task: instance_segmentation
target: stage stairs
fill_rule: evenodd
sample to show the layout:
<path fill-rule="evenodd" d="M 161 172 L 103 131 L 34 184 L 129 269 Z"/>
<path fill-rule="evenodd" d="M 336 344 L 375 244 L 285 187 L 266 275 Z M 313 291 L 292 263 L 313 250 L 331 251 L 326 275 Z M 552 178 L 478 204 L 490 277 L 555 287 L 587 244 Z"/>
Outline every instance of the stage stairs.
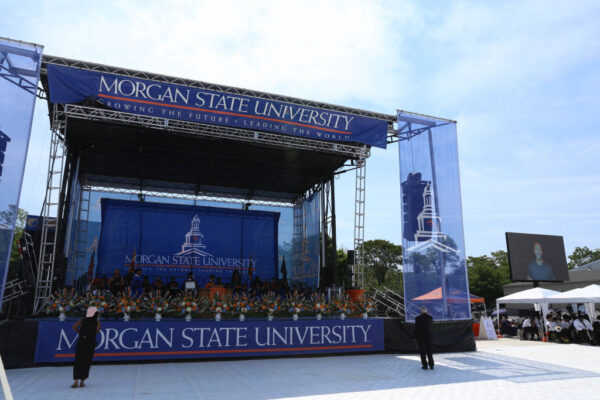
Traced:
<path fill-rule="evenodd" d="M 406 312 L 404 303 L 404 297 L 398 293 L 386 287 L 379 288 L 374 288 L 371 294 L 377 305 L 378 315 L 384 317 L 405 318 Z"/>

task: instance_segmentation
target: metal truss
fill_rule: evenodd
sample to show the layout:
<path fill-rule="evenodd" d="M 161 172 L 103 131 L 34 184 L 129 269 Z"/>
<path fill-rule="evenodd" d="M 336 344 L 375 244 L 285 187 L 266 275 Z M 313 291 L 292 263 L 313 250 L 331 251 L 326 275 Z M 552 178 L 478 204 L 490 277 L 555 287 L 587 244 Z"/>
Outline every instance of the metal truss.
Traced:
<path fill-rule="evenodd" d="M 122 68 L 78 60 L 70 59 L 48 55 L 44 55 L 42 65 L 43 69 L 48 64 L 52 64 L 94 71 L 113 74 L 128 77 L 143 79 L 185 86 L 198 89 L 218 91 L 226 93 L 282 102 L 303 106 L 323 109 L 387 121 L 390 126 L 397 120 L 396 116 L 325 103 L 292 97 L 223 85 L 153 73 Z"/>
<path fill-rule="evenodd" d="M 206 201 L 227 203 L 240 204 L 247 204 L 278 207 L 285 207 L 289 208 L 294 207 L 294 203 L 288 202 L 282 202 L 241 198 L 228 197 L 229 194 L 213 192 L 202 192 L 198 194 L 179 193 L 134 189 L 136 188 L 125 188 L 110 186 L 83 185 L 81 190 L 88 190 L 92 192 L 97 192 L 114 193 L 144 196 L 181 199 L 185 200 Z"/>
<path fill-rule="evenodd" d="M 60 132 L 66 127 L 59 122 L 55 120 L 53 124 L 53 128 L 51 139 L 51 147 L 49 157 L 49 162 L 46 191 L 41 214 L 42 218 L 41 237 L 39 256 L 39 263 L 37 267 L 37 272 L 34 305 L 34 314 L 39 313 L 47 300 L 51 297 L 54 279 L 54 266 L 56 251 L 57 234 L 59 223 L 58 218 L 59 214 L 58 210 L 60 206 L 60 193 L 62 177 L 66 153 L 66 149 L 63 143 Z M 49 234 L 52 230 L 54 231 L 52 240 Z"/>
<path fill-rule="evenodd" d="M 289 135 L 285 135 L 214 125 L 176 120 L 165 118 L 141 115 L 106 109 L 68 104 L 62 109 L 55 105 L 54 112 L 60 118 L 73 118 L 94 121 L 99 121 L 117 123 L 167 131 L 176 134 L 184 134 L 200 136 L 215 139 L 226 139 L 276 147 L 291 148 L 341 154 L 353 158 L 370 157 L 370 148 L 366 145 L 354 145 L 308 139 Z"/>
<path fill-rule="evenodd" d="M 38 79 L 38 70 L 32 70 L 18 67 L 11 58 L 14 57 L 23 57 L 31 59 L 35 63 L 37 67 L 41 54 L 35 51 L 23 48 L 0 43 L 0 77 L 34 95 L 37 95 L 38 89 L 37 81 Z M 32 44 L 26 44 L 33 46 Z"/>
<path fill-rule="evenodd" d="M 452 123 L 457 123 L 454 121 L 435 117 L 419 114 L 400 111 L 403 115 L 399 119 L 399 125 L 396 137 L 394 138 L 388 138 L 388 143 L 392 143 L 398 141 L 408 140 L 425 132 L 429 132 L 431 128 L 446 125 Z M 413 126 L 417 124 L 417 127 Z"/>
<path fill-rule="evenodd" d="M 365 208 L 366 180 L 366 159 L 362 159 L 357 161 L 355 191 L 355 206 L 354 229 L 354 239 L 355 261 L 353 268 L 353 276 L 352 281 L 353 287 L 359 286 L 364 288 L 364 253 L 363 249 L 364 245 Z"/>
<path fill-rule="evenodd" d="M 75 257 L 74 270 L 72 275 L 74 282 L 78 279 L 78 274 L 86 270 L 87 240 L 88 240 L 89 216 L 91 195 L 91 191 L 87 187 L 82 187 L 78 201 L 78 216 L 75 237 L 75 247 L 74 255 Z"/>
<path fill-rule="evenodd" d="M 27 284 L 26 282 L 18 279 L 16 279 L 6 282 L 4 293 L 3 302 L 3 306 L 7 306 L 9 302 L 18 298 L 28 293 Z"/>

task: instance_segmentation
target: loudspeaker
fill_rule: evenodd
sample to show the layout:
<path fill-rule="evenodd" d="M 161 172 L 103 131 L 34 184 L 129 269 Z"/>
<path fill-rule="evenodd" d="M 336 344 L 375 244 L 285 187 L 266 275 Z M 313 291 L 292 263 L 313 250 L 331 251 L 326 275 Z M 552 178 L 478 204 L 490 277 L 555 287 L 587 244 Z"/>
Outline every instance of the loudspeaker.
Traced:
<path fill-rule="evenodd" d="M 350 265 L 354 265 L 355 261 L 355 251 L 353 250 L 348 250 L 347 253 L 348 264 Z"/>

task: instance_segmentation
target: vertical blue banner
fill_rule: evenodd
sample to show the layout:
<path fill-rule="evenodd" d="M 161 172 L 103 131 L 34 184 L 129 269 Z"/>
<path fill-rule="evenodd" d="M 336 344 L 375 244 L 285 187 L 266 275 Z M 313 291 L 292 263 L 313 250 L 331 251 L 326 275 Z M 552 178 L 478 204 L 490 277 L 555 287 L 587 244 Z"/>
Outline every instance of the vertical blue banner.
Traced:
<path fill-rule="evenodd" d="M 23 176 L 35 103 L 41 60 L 42 50 L 41 46 L 0 38 L 0 309 L 1 309 L 9 262 Z"/>
<path fill-rule="evenodd" d="M 320 239 L 320 192 L 316 192 L 296 206 L 301 209 L 295 211 L 302 214 L 301 231 L 295 232 L 294 245 L 293 267 L 289 278 L 294 282 L 301 282 L 308 287 L 317 287 L 319 283 L 320 249 L 319 250 Z"/>
<path fill-rule="evenodd" d="M 412 321 L 420 312 L 420 307 L 425 306 L 435 320 L 455 320 L 470 319 L 470 303 L 465 256 L 460 186 L 456 130 L 455 122 L 431 119 L 400 112 L 398 116 L 399 126 L 399 147 L 402 213 L 402 232 L 404 287 L 407 321 Z"/>

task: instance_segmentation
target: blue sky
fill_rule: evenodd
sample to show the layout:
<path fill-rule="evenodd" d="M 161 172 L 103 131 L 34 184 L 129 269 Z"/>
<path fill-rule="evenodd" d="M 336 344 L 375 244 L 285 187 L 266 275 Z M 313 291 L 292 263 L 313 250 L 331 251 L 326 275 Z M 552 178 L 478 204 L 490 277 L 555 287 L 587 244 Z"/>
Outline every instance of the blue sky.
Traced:
<path fill-rule="evenodd" d="M 457 120 L 466 249 L 467 255 L 478 255 L 505 248 L 504 231 L 564 235 L 567 253 L 577 246 L 600 247 L 600 134 L 600 1 L 551 2 L 543 1 L 370 2 L 362 1 L 314 2 L 272 2 L 130 1 L 108 2 L 24 1 L 4 6 L 0 19 L 0 35 L 45 45 L 45 53 L 329 102 L 393 114 L 400 109 Z M 385 151 L 374 149 L 367 168 L 366 239 L 381 238 L 401 243 L 397 148 L 393 146 Z M 41 209 L 49 143 L 47 106 L 38 100 L 20 205 L 35 215 Z M 354 177 L 348 174 L 337 181 L 338 237 L 342 247 L 352 247 L 354 199 Z"/>

